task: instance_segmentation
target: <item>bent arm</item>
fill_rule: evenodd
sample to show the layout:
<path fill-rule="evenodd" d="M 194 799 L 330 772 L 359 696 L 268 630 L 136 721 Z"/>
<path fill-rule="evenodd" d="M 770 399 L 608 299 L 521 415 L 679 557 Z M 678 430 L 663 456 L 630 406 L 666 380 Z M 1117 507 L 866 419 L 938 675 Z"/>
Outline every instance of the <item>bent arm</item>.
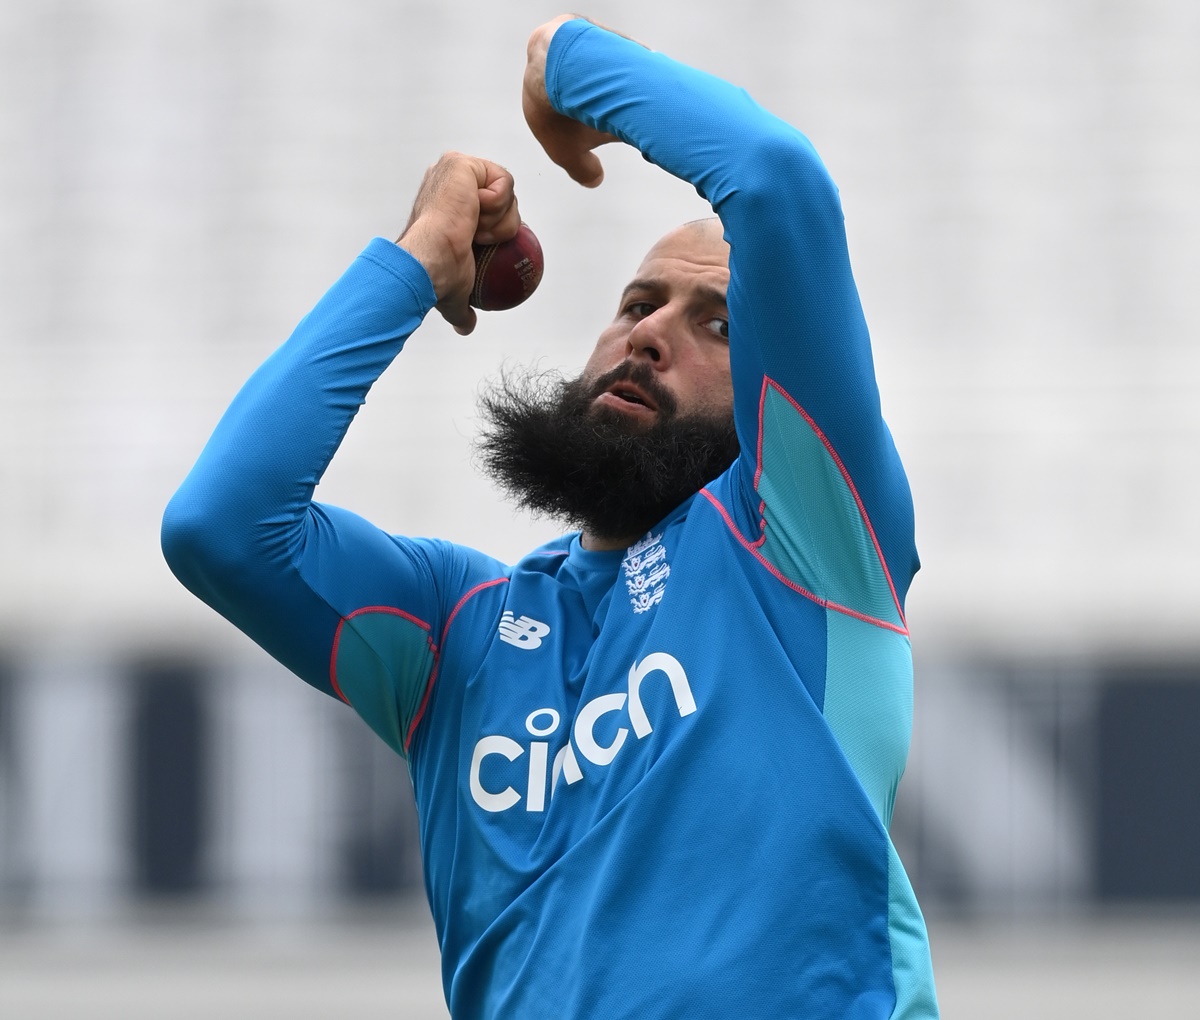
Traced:
<path fill-rule="evenodd" d="M 651 162 L 694 185 L 721 218 L 731 248 L 729 292 L 731 356 L 742 475 L 774 516 L 775 534 L 790 541 L 787 531 L 809 527 L 796 519 L 801 495 L 813 502 L 812 457 L 793 457 L 794 444 L 807 429 L 817 457 L 826 456 L 836 470 L 827 499 L 856 504 L 896 585 L 899 601 L 916 567 L 911 502 L 905 477 L 881 414 L 867 329 L 850 265 L 838 191 L 809 141 L 799 131 L 760 108 L 744 91 L 579 19 L 561 24 L 553 35 L 545 67 L 545 92 L 555 109 L 599 132 L 611 134 L 639 149 Z"/>
<path fill-rule="evenodd" d="M 351 704 L 394 749 L 404 755 L 437 666 L 440 641 L 459 597 L 505 570 L 498 562 L 447 542 L 394 538 L 346 511 L 312 502 L 313 492 L 369 390 L 434 306 L 461 334 L 470 332 L 476 321 L 466 302 L 475 273 L 471 242 L 500 241 L 515 234 L 520 223 L 511 175 L 496 163 L 450 151 L 427 170 L 403 236 L 394 244 L 376 238 L 239 393 L 194 467 L 166 510 L 162 531 L 163 550 L 172 569 L 186 586 L 310 684 Z"/>
<path fill-rule="evenodd" d="M 436 302 L 429 278 L 418 262 L 394 244 L 377 238 L 242 388 L 166 510 L 162 528 L 163 551 L 172 570 L 190 590 L 315 688 L 350 699 L 339 688 L 332 652 L 347 619 L 366 606 L 389 606 L 412 617 L 414 631 L 436 632 L 440 598 L 428 551 L 417 544 L 398 541 L 351 513 L 311 502 L 313 492 L 370 388 Z M 391 731 L 401 729 L 415 707 L 408 705 L 431 665 L 416 657 L 390 696 L 398 704 L 354 705 L 393 744 Z M 423 634 L 414 633 L 413 647 L 421 651 Z"/>

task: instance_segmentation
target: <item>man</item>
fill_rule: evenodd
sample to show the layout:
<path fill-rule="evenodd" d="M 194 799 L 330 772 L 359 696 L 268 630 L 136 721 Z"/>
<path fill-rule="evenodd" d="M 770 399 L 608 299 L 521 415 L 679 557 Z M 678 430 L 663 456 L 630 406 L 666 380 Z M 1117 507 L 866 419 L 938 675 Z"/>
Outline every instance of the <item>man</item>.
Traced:
<path fill-rule="evenodd" d="M 513 236 L 519 221 L 511 178 L 492 162 L 450 153 L 427 174 L 400 242 L 375 240 L 237 397 L 164 517 L 164 550 L 183 582 L 311 684 L 343 698 L 408 762 L 420 810 L 423 862 L 453 1017 L 936 1017 L 925 925 L 886 830 L 909 739 L 912 668 L 902 600 L 917 565 L 909 490 L 880 411 L 865 325 L 849 266 L 838 195 L 807 140 L 735 89 L 578 18 L 562 16 L 532 34 L 523 97 L 527 122 L 551 158 L 585 186 L 601 183 L 595 146 L 618 137 L 699 190 L 720 217 L 673 230 L 649 252 L 578 380 L 559 386 L 512 380 L 486 398 L 488 462 L 521 500 L 583 526 L 510 567 L 449 542 L 391 537 L 343 510 L 311 502 L 312 492 L 367 391 L 433 306 L 462 333 L 473 329 L 471 244 Z"/>

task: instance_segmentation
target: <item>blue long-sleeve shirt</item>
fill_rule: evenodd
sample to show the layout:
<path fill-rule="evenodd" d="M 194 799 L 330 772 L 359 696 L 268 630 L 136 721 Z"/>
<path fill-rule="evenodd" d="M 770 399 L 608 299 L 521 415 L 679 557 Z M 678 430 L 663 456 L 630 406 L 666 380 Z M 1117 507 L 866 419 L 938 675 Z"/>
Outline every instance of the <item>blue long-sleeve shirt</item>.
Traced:
<path fill-rule="evenodd" d="M 579 20 L 556 31 L 547 62 L 547 92 L 556 109 L 626 140 L 667 171 L 692 183 L 720 216 L 731 248 L 728 302 L 739 460 L 624 553 L 586 551 L 572 534 L 510 566 L 448 542 L 390 536 L 350 512 L 312 502 L 313 491 L 364 397 L 436 300 L 424 269 L 398 246 L 376 239 L 243 388 L 167 510 L 162 534 L 169 563 L 185 584 L 308 682 L 347 701 L 410 765 L 420 818 L 427 890 L 442 950 L 446 995 L 454 1017 L 936 1017 L 925 924 L 886 830 L 911 731 L 911 659 L 902 601 L 917 564 L 908 486 L 880 411 L 868 335 L 850 269 L 838 193 L 808 141 L 735 88 Z"/>

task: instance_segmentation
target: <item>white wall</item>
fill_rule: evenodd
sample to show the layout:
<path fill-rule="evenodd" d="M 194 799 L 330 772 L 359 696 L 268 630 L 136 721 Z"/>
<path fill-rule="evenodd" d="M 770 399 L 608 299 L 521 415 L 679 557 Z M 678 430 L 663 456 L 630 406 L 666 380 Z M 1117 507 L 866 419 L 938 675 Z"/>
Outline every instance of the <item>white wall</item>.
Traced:
<path fill-rule="evenodd" d="M 373 392 L 319 493 L 401 533 L 445 535 L 513 559 L 555 529 L 515 515 L 469 467 L 476 387 L 506 362 L 578 368 L 642 252 L 668 227 L 705 211 L 694 194 L 626 150 L 604 151 L 609 181 L 594 194 L 572 185 L 527 138 L 517 102 L 526 34 L 558 9 L 543 4 L 285 0 L 50 0 L 0 4 L 0 670 L 12 656 L 0 743 L 0 895 L 42 917 L 103 918 L 128 894 L 126 665 L 142 652 L 203 652 L 215 678 L 217 761 L 207 874 L 218 892 L 251 917 L 316 911 L 337 884 L 348 766 L 335 746 L 344 711 L 291 681 L 171 579 L 158 551 L 158 517 L 235 390 L 374 234 L 396 235 L 425 166 L 447 147 L 477 152 L 507 164 L 549 260 L 541 292 L 526 307 L 486 317 L 470 340 L 431 320 Z M 888 416 L 913 482 L 924 566 L 909 603 L 919 663 L 1195 655 L 1200 589 L 1196 586 L 1200 368 L 1200 8 L 1188 0 L 897 3 L 880 0 L 716 3 L 597 0 L 588 12 L 666 52 L 732 79 L 811 136 L 840 184 Z M 931 840 L 975 869 L 961 879 L 982 898 L 1069 901 L 1089 885 L 1087 805 L 996 693 L 986 668 L 922 669 L 913 760 L 902 794 L 900 841 Z M 919 878 L 939 864 L 925 847 L 914 857 Z"/>
<path fill-rule="evenodd" d="M 443 534 L 513 558 L 554 529 L 514 515 L 468 465 L 475 387 L 506 360 L 578 367 L 642 251 L 666 228 L 703 210 L 694 194 L 627 152 L 608 152 L 609 182 L 594 194 L 573 186 L 541 155 L 523 129 L 517 98 L 527 31 L 557 10 L 538 2 L 480 3 L 66 0 L 0 6 L 0 643 L 24 649 L 64 635 L 115 646 L 239 640 L 170 578 L 156 547 L 159 514 L 236 388 L 373 234 L 396 235 L 424 166 L 446 147 L 476 151 L 508 164 L 549 260 L 541 294 L 521 310 L 492 316 L 466 341 L 431 321 L 372 395 L 320 493 L 398 532 Z M 1189 518 L 1197 500 L 1200 220 L 1200 8 L 1186 0 L 912 3 L 852 2 L 641 3 L 599 0 L 589 12 L 658 48 L 736 81 L 812 136 L 841 186 L 859 282 L 873 330 L 886 411 L 913 480 L 924 569 L 913 588 L 911 615 L 919 648 L 948 655 L 987 648 L 1027 653 L 1193 648 L 1200 590 L 1191 580 L 1200 540 Z"/>

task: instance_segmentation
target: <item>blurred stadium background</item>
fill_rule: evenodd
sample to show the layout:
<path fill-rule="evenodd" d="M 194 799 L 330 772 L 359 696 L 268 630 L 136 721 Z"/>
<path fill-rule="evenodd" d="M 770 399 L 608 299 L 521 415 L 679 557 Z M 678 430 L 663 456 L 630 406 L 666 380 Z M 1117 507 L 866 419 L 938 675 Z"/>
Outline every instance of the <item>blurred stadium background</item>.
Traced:
<path fill-rule="evenodd" d="M 278 1016 L 444 1017 L 405 768 L 345 710 L 287 675 L 173 582 L 157 550 L 158 517 L 229 399 L 372 235 L 396 236 L 426 164 L 453 147 L 506 163 L 548 259 L 538 299 L 484 321 L 469 340 L 431 320 L 373 392 L 319 493 L 401 533 L 443 535 L 514 559 L 553 530 L 513 513 L 470 467 L 477 384 L 507 363 L 578 368 L 640 255 L 668 227 L 705 211 L 695 194 L 626 151 L 605 152 L 609 181 L 594 194 L 575 187 L 542 157 L 522 125 L 518 97 L 527 32 L 559 10 L 542 3 L 274 0 L 5 0 L 0 7 L 0 1016 Z M 812 138 L 841 187 L 858 281 L 872 328 L 885 410 L 913 483 L 923 564 L 908 604 L 918 665 L 915 740 L 893 830 L 929 918 L 945 1016 L 963 1018 L 1187 1014 L 1200 994 L 1200 613 L 1197 454 L 1200 449 L 1200 9 L 1189 0 L 714 2 L 598 0 L 586 12 L 679 58 L 731 79 Z"/>

